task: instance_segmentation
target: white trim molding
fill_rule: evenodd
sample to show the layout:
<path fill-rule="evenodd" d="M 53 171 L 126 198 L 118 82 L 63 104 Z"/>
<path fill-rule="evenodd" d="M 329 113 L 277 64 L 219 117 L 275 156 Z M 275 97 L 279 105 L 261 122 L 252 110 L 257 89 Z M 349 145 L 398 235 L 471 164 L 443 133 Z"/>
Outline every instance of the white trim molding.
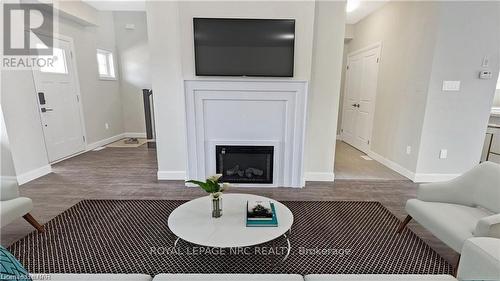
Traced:
<path fill-rule="evenodd" d="M 334 179 L 335 177 L 333 172 L 329 173 L 317 172 L 305 172 L 305 181 L 315 181 L 330 182 L 334 182 Z"/>
<path fill-rule="evenodd" d="M 158 170 L 157 175 L 158 180 L 186 180 L 186 171 L 159 171 Z"/>
<path fill-rule="evenodd" d="M 307 81 L 292 80 L 222 79 L 212 80 L 198 79 L 185 81 L 186 133 L 188 159 L 186 173 L 189 178 L 201 180 L 212 174 L 216 174 L 215 159 L 215 145 L 238 145 L 271 145 L 275 147 L 273 174 L 273 184 L 252 184 L 261 187 L 304 187 L 303 159 L 308 85 Z"/>
<path fill-rule="evenodd" d="M 17 176 L 17 180 L 19 185 L 20 185 L 24 184 L 41 177 L 50 173 L 52 173 L 52 170 L 51 165 L 46 165 L 39 168 L 29 171 Z"/>
<path fill-rule="evenodd" d="M 413 181 L 414 177 L 415 177 L 415 173 L 409 170 L 395 162 L 392 161 L 370 150 L 367 155 L 373 159 L 387 167 L 396 172 Z"/>
<path fill-rule="evenodd" d="M 368 156 L 387 167 L 396 172 L 411 180 L 416 183 L 433 182 L 447 181 L 453 179 L 461 174 L 450 174 L 428 173 L 417 173 L 413 172 L 394 162 L 372 151 L 368 151 Z"/>
<path fill-rule="evenodd" d="M 101 146 L 105 146 L 106 145 L 117 141 L 126 138 L 146 138 L 146 133 L 142 133 L 126 132 L 117 135 L 88 144 L 86 150 L 81 153 L 87 152 Z M 73 155 L 69 157 L 73 157 L 77 155 Z"/>
<path fill-rule="evenodd" d="M 86 149 L 85 152 L 89 151 L 101 146 L 105 146 L 106 145 L 117 141 L 126 137 L 124 133 L 123 133 L 104 139 L 88 144 Z M 71 156 L 72 157 L 75 155 Z"/>
<path fill-rule="evenodd" d="M 124 135 L 124 138 L 145 138 L 147 137 L 145 131 L 144 133 L 138 132 L 126 132 L 122 135 Z"/>

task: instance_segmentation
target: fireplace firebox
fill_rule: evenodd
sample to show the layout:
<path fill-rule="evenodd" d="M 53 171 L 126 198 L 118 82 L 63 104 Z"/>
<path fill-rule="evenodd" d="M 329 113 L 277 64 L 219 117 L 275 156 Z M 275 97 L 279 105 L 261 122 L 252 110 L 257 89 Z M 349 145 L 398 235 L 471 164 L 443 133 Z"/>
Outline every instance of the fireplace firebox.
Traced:
<path fill-rule="evenodd" d="M 229 146 L 216 145 L 216 171 L 218 174 L 222 174 L 222 181 L 230 183 L 242 183 L 265 184 L 273 184 L 273 168 L 274 146 L 241 146 L 227 145 Z"/>

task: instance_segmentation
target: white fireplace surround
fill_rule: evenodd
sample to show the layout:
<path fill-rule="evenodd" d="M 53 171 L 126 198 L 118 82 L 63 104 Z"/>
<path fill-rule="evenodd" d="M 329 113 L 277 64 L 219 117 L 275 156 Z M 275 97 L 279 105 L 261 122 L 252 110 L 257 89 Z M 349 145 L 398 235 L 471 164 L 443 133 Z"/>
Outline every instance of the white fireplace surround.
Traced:
<path fill-rule="evenodd" d="M 257 145 L 274 146 L 273 179 L 273 184 L 233 184 L 238 186 L 281 187 L 303 187 L 305 183 L 304 178 L 304 166 L 303 162 L 307 95 L 307 82 L 295 80 L 265 80 L 247 79 L 241 80 L 228 79 L 224 80 L 185 80 L 185 89 L 186 121 L 188 163 L 187 164 L 187 178 L 201 180 L 216 173 L 215 145 Z"/>

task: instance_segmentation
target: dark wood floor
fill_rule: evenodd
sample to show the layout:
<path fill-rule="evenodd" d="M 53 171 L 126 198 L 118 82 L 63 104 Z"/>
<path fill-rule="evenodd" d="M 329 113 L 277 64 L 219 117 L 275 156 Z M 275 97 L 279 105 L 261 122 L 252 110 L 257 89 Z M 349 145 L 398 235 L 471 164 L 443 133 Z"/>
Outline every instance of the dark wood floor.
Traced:
<path fill-rule="evenodd" d="M 154 150 L 149 150 L 144 146 L 139 148 L 109 148 L 96 152 L 92 151 L 53 165 L 53 173 L 23 185 L 20 190 L 22 195 L 32 198 L 34 203 L 34 209 L 32 213 L 41 223 L 45 223 L 73 205 L 84 199 L 190 199 L 205 195 L 200 189 L 185 187 L 182 181 L 164 181 L 158 182 L 156 178 L 156 154 Z M 278 200 L 364 200 L 379 201 L 401 219 L 405 216 L 404 203 L 408 199 L 416 196 L 416 184 L 406 180 L 377 181 L 357 180 L 336 180 L 335 183 L 315 182 L 308 182 L 305 188 L 301 189 L 283 188 L 234 188 L 228 192 L 240 192 L 262 195 Z M 24 220 L 20 219 L 1 229 L 1 244 L 7 246 L 34 230 Z M 416 223 L 410 223 L 411 229 L 450 262 L 455 263 L 457 256 L 451 249 L 436 239 Z"/>

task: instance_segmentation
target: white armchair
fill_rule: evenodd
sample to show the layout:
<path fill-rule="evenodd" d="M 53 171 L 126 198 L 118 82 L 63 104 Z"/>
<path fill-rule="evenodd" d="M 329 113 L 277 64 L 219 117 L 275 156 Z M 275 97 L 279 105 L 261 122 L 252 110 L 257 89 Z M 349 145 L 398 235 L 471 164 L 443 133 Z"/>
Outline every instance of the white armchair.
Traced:
<path fill-rule="evenodd" d="M 33 207 L 32 199 L 25 197 L 20 197 L 19 192 L 17 181 L 14 177 L 5 177 L 1 177 L 0 194 L 0 227 L 2 227 L 21 217 L 22 217 L 41 233 L 44 229 L 29 213 Z"/>
<path fill-rule="evenodd" d="M 399 234 L 412 218 L 428 230 L 435 236 L 460 254 L 465 241 L 472 237 L 491 237 L 500 238 L 500 165 L 490 162 L 484 162 L 471 170 L 452 180 L 445 182 L 423 184 L 418 188 L 417 199 L 408 200 L 405 208 L 408 214 L 406 218 L 401 224 L 398 230 Z"/>

